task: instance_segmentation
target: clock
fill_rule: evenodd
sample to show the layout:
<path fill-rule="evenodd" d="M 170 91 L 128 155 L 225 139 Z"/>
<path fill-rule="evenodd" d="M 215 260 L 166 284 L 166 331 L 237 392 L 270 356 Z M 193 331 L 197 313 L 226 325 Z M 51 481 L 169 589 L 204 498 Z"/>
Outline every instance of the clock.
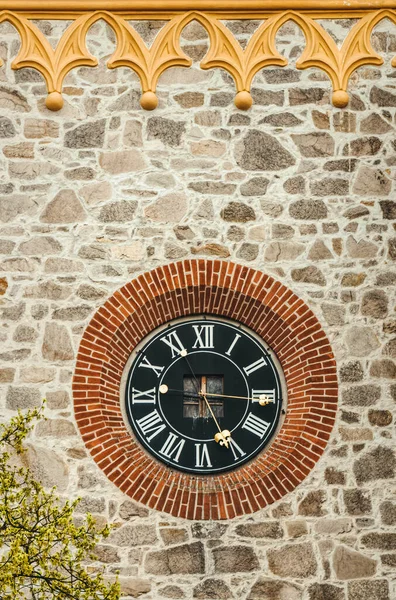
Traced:
<path fill-rule="evenodd" d="M 286 398 L 286 389 L 281 367 L 274 353 L 260 337 L 236 321 L 213 316 L 194 316 L 172 321 L 145 338 L 134 351 L 124 370 L 125 387 L 121 384 L 122 402 L 127 420 L 137 441 L 155 458 L 168 466 L 185 472 L 205 475 L 222 473 L 237 468 L 250 461 L 270 443 L 277 430 Z"/>
<path fill-rule="evenodd" d="M 320 322 L 309 305 L 281 282 L 266 273 L 227 261 L 194 258 L 162 265 L 138 275 L 115 292 L 96 310 L 81 337 L 73 379 L 74 413 L 82 438 L 90 455 L 85 461 L 93 460 L 114 489 L 147 507 L 181 519 L 228 519 L 253 513 L 288 495 L 311 473 L 327 446 L 336 419 L 338 394 L 336 365 L 330 342 Z"/>

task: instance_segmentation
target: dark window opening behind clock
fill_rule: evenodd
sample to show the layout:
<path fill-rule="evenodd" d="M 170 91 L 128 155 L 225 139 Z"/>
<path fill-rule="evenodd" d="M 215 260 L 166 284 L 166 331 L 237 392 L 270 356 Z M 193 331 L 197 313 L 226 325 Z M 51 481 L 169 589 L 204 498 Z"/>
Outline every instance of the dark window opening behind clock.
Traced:
<path fill-rule="evenodd" d="M 223 400 L 210 396 L 210 394 L 223 394 L 223 376 L 217 375 L 198 375 L 195 377 L 189 376 L 184 376 L 183 383 L 183 389 L 185 394 L 183 400 L 183 417 L 188 418 L 210 418 L 210 412 L 203 397 L 197 397 L 201 392 L 205 394 L 214 414 L 218 418 L 222 418 L 224 414 Z"/>

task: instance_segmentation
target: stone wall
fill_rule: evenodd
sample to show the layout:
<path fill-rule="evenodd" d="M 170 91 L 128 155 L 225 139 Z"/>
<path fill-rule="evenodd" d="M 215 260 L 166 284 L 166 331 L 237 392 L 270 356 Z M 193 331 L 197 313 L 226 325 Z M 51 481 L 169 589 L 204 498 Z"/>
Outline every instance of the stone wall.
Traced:
<path fill-rule="evenodd" d="M 268 68 L 257 75 L 253 91 L 255 106 L 245 114 L 233 107 L 234 87 L 230 77 L 220 70 L 171 69 L 160 78 L 158 111 L 146 113 L 139 108 L 140 89 L 130 69 L 106 70 L 105 63 L 114 48 L 114 33 L 100 22 L 90 30 L 88 47 L 101 60 L 98 69 L 80 68 L 66 77 L 65 108 L 55 115 L 44 108 L 45 88 L 35 70 L 12 71 L 10 65 L 19 45 L 12 26 L 1 24 L 0 56 L 6 61 L 0 72 L 0 230 L 1 273 L 0 278 L 2 415 L 9 418 L 17 409 L 35 406 L 46 396 L 48 420 L 37 425 L 25 460 L 47 485 L 57 485 L 61 495 L 83 498 L 80 508 L 117 525 L 109 540 L 97 549 L 109 575 L 119 570 L 125 596 L 157 600 L 165 598 L 240 598 L 253 600 L 391 600 L 396 597 L 396 498 L 393 412 L 396 398 L 395 284 L 396 280 L 396 214 L 395 71 L 389 66 L 396 49 L 396 29 L 385 20 L 375 31 L 372 42 L 386 59 L 383 68 L 361 68 L 351 79 L 352 102 L 345 111 L 330 106 L 331 87 L 326 76 L 317 70 L 297 71 L 294 66 L 305 41 L 297 27 L 287 23 L 278 34 L 278 47 L 291 61 L 286 69 Z M 172 260 L 193 256 L 222 257 L 268 272 L 304 299 L 320 320 L 331 340 L 338 365 L 341 391 L 338 418 L 330 445 L 311 476 L 293 493 L 266 510 L 228 522 L 195 522 L 173 519 L 130 501 L 103 476 L 87 453 L 75 425 L 71 401 L 71 380 L 77 348 L 83 331 L 96 309 L 118 288 L 139 273 Z M 208 37 L 198 25 L 192 23 L 183 32 L 183 48 L 196 62 L 205 54 Z M 252 21 L 229 23 L 243 45 L 258 24 Z M 40 26 L 55 43 L 65 25 L 61 22 L 40 22 Z M 337 42 L 343 39 L 352 24 L 346 20 L 328 23 Z M 143 22 L 136 25 L 146 41 L 152 41 L 160 24 Z"/>

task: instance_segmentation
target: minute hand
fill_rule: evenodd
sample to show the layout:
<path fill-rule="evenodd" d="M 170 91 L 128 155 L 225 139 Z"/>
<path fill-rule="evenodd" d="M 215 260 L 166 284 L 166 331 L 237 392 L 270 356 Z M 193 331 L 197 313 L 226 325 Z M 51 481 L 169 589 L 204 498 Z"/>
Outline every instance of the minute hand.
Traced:
<path fill-rule="evenodd" d="M 254 401 L 258 399 L 259 403 L 264 402 L 268 404 L 272 402 L 265 394 L 263 394 L 257 397 L 242 396 L 232 395 L 218 394 L 205 392 L 205 396 L 214 397 L 226 398 L 241 399 Z M 202 392 L 198 394 L 192 394 L 182 390 L 172 389 L 172 387 L 169 391 L 183 394 L 189 397 L 199 397 L 203 395 Z"/>
<path fill-rule="evenodd" d="M 269 397 L 264 394 L 259 395 L 261 396 L 255 397 L 242 396 L 234 395 L 228 395 L 212 393 L 206 393 L 207 396 L 213 397 L 230 398 L 239 399 L 250 400 L 267 401 L 268 403 L 272 402 L 269 398 Z"/>

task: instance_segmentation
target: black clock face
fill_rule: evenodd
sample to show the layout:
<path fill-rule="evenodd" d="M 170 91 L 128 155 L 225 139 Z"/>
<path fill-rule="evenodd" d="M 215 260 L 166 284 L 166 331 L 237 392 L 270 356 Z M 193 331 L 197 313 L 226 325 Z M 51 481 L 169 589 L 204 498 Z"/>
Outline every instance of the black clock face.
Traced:
<path fill-rule="evenodd" d="M 281 371 L 273 354 L 257 336 L 234 321 L 212 317 L 193 318 L 171 322 L 167 328 L 156 331 L 134 354 L 129 361 L 125 391 L 125 409 L 130 424 L 136 437 L 143 446 L 160 461 L 182 471 L 199 474 L 216 474 L 233 469 L 249 461 L 267 445 L 276 431 L 281 413 L 282 398 Z"/>

